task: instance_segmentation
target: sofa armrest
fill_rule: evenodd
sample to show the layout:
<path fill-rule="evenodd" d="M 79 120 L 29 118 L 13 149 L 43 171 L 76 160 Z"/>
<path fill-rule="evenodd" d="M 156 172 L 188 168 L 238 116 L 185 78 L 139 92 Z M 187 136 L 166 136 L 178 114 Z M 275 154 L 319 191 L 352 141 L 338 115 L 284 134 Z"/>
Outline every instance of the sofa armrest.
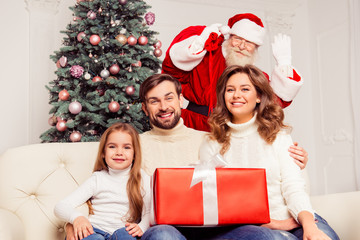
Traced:
<path fill-rule="evenodd" d="M 24 238 L 24 227 L 20 219 L 13 213 L 5 209 L 0 208 L 0 239 L 3 240 L 23 240 Z"/>
<path fill-rule="evenodd" d="M 360 235 L 360 203 L 360 191 L 351 192 L 339 193 L 316 196 L 311 196 L 311 200 L 314 210 L 328 222 L 331 227 L 335 230 L 341 239 L 352 240 L 352 239 L 357 240 Z"/>

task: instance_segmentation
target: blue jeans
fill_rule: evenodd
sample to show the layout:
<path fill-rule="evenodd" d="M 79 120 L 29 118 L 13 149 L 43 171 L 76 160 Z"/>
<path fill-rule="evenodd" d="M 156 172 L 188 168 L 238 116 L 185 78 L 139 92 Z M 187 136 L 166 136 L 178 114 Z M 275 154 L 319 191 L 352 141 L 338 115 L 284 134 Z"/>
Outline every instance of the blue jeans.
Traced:
<path fill-rule="evenodd" d="M 95 233 L 85 238 L 82 239 L 85 240 L 136 240 L 136 237 L 132 237 L 125 229 L 126 228 L 121 228 L 117 230 L 112 234 L 110 234 L 99 229 L 95 228 L 93 228 Z"/>
<path fill-rule="evenodd" d="M 303 231 L 302 228 L 297 228 L 290 231 L 274 230 L 255 225 L 228 226 L 220 227 L 176 227 L 168 225 L 156 225 L 146 231 L 141 239 L 146 240 L 186 240 L 197 239 L 195 240 L 204 239 L 218 239 L 216 240 L 224 239 L 231 240 L 229 239 L 238 240 L 288 240 L 302 240 Z M 323 218 L 316 214 L 315 215 L 318 228 L 328 235 L 333 240 L 339 240 L 339 237 Z"/>

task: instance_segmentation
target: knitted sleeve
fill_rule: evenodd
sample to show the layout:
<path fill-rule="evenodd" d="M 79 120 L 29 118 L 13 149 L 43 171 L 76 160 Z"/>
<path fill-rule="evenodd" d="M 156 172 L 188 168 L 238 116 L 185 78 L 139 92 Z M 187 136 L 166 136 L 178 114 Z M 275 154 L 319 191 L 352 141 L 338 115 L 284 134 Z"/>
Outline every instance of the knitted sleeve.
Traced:
<path fill-rule="evenodd" d="M 144 172 L 146 171 L 141 170 L 142 179 L 143 195 L 144 206 L 143 207 L 142 216 L 141 220 L 138 225 L 142 229 L 143 233 L 150 227 L 150 219 L 151 199 L 151 192 L 150 181 L 150 177 L 149 175 Z"/>

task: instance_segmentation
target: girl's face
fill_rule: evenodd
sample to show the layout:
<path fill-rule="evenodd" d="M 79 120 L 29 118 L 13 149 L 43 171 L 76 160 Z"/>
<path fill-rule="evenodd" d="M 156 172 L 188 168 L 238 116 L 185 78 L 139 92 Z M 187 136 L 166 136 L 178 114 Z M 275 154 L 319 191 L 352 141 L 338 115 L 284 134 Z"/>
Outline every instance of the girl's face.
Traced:
<path fill-rule="evenodd" d="M 103 156 L 107 165 L 111 168 L 116 170 L 120 170 L 128 168 L 132 164 L 134 157 L 134 148 L 132 138 L 129 134 L 121 131 L 116 131 L 109 134 L 106 142 L 104 151 Z"/>
<path fill-rule="evenodd" d="M 246 73 L 236 73 L 229 78 L 226 84 L 225 92 L 224 97 L 225 103 L 227 108 L 232 115 L 232 123 L 238 124 L 247 122 L 254 116 L 254 112 L 256 104 L 260 102 L 260 98 L 257 95 L 256 90 Z"/>

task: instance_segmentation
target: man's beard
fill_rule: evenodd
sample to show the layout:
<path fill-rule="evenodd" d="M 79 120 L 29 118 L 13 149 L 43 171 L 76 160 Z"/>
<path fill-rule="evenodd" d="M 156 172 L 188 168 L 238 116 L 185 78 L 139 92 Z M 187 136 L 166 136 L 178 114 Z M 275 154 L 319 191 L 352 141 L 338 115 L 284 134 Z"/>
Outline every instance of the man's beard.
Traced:
<path fill-rule="evenodd" d="M 161 129 L 171 129 L 175 127 L 178 123 L 181 117 L 181 112 L 179 113 L 175 111 L 173 112 L 174 116 L 172 120 L 168 120 L 164 122 L 162 122 L 158 120 L 157 119 L 152 117 L 149 119 L 151 124 Z M 162 113 L 166 113 L 164 112 L 160 112 L 160 114 Z"/>
<path fill-rule="evenodd" d="M 240 51 L 239 48 L 235 47 L 231 47 L 230 44 L 229 40 L 228 40 L 223 43 L 225 48 L 226 54 L 225 61 L 226 59 L 226 64 L 227 66 L 236 65 L 244 66 L 247 64 L 254 64 L 256 57 L 256 49 L 253 54 L 250 53 L 246 50 L 244 50 Z M 240 58 L 239 56 L 239 51 L 243 54 Z"/>

